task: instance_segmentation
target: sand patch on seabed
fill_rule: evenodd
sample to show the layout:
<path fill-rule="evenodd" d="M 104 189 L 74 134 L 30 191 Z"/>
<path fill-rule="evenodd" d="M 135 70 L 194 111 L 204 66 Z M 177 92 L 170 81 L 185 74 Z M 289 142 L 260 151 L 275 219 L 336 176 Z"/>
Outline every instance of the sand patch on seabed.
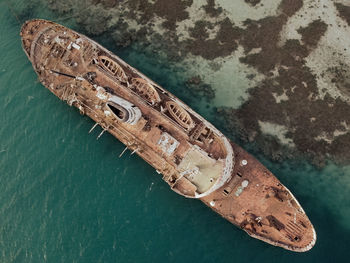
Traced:
<path fill-rule="evenodd" d="M 268 16 L 275 16 L 278 12 L 278 8 L 282 0 L 267 0 L 261 1 L 261 3 L 253 7 L 242 0 L 241 1 L 223 0 L 216 0 L 217 5 L 222 7 L 227 13 L 227 14 L 234 23 L 239 26 L 243 26 L 243 22 L 248 19 L 257 20 L 261 19 Z"/>
<path fill-rule="evenodd" d="M 260 128 L 261 131 L 265 134 L 267 134 L 273 136 L 277 138 L 281 144 L 287 145 L 290 147 L 295 147 L 295 145 L 292 139 L 288 138 L 287 139 L 288 128 L 285 126 L 269 122 L 258 121 Z"/>
<path fill-rule="evenodd" d="M 223 58 L 218 58 L 211 61 L 198 57 L 191 57 L 186 59 L 185 63 L 192 66 L 188 72 L 191 74 L 199 74 L 204 82 L 210 84 L 215 91 L 215 97 L 212 102 L 212 105 L 218 107 L 227 107 L 238 108 L 242 103 L 248 99 L 249 95 L 247 91 L 252 88 L 263 79 L 263 76 L 257 72 L 254 68 L 249 67 L 246 65 L 239 62 L 239 54 L 243 53 L 243 48 L 238 46 L 238 50 L 233 55 Z M 247 76 L 251 76 L 250 80 Z"/>
<path fill-rule="evenodd" d="M 346 102 L 350 102 L 350 94 L 339 88 L 339 82 L 335 81 L 335 75 L 340 75 L 335 73 L 340 64 L 347 65 L 350 60 L 350 48 L 349 44 L 350 28 L 344 19 L 340 18 L 334 3 L 350 3 L 347 1 L 320 0 L 304 0 L 304 5 L 295 15 L 290 18 L 282 31 L 280 44 L 283 45 L 289 39 L 297 39 L 301 40 L 301 35 L 296 31 L 301 27 L 305 27 L 313 21 L 320 19 L 328 25 L 328 29 L 325 34 L 320 40 L 316 49 L 314 49 L 306 59 L 306 64 L 316 76 L 319 92 L 318 97 L 322 100 L 327 93 L 334 98 L 340 98 Z M 339 72 L 345 74 L 344 78 L 350 78 L 350 66 L 347 72 Z"/>

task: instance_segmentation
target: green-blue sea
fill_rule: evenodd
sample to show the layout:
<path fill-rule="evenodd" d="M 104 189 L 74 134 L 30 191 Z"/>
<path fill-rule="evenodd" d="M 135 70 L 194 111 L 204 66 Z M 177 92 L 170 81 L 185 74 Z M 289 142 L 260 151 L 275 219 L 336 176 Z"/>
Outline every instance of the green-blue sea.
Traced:
<path fill-rule="evenodd" d="M 19 33 L 21 24 L 25 19 L 34 18 L 50 19 L 79 31 L 79 27 L 70 20 L 63 19 L 50 11 L 44 6 L 22 11 L 31 1 L 19 0 L 0 0 L 0 262 L 217 262 L 350 262 L 350 167 L 338 166 L 331 163 L 321 169 L 316 169 L 305 161 L 297 160 L 275 163 L 271 162 L 260 153 L 249 148 L 297 197 L 316 228 L 318 239 L 314 249 L 305 253 L 295 253 L 274 247 L 252 238 L 207 208 L 199 201 L 186 199 L 171 191 L 155 170 L 137 156 L 128 152 L 118 159 L 125 146 L 108 134 L 104 134 L 99 140 L 95 139 L 101 131 L 98 127 L 89 135 L 88 131 L 95 122 L 59 100 L 39 83 L 30 63 L 22 50 Z M 184 96 L 182 80 L 175 77 L 181 74 L 181 69 L 173 67 L 134 46 L 122 49 L 108 44 L 108 40 L 96 38 L 99 42 L 105 44 L 112 51 L 178 96 L 215 124 L 215 116 L 191 98 Z"/>

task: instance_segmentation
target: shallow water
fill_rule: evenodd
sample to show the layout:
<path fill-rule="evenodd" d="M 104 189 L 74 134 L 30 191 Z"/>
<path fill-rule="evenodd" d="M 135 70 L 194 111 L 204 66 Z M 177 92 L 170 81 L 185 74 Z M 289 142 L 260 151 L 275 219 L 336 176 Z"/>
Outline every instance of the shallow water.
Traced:
<path fill-rule="evenodd" d="M 37 17 L 50 19 L 79 30 L 71 20 L 65 20 L 47 11 L 46 7 L 36 8 L 26 13 L 20 12 L 29 2 L 22 0 L 0 2 L 0 90 L 0 262 L 214 262 L 343 262 L 349 257 L 350 221 L 350 167 L 341 167 L 330 164 L 320 171 L 301 160 L 273 163 L 266 159 L 252 146 L 245 145 L 247 149 L 252 152 L 295 194 L 315 226 L 318 236 L 317 244 L 310 252 L 299 254 L 280 249 L 251 238 L 242 231 L 228 223 L 198 201 L 185 199 L 172 192 L 151 167 L 135 155 L 126 154 L 117 158 L 124 148 L 122 144 L 107 133 L 97 141 L 98 129 L 88 135 L 93 122 L 59 100 L 39 83 L 30 63 L 21 48 L 19 33 L 20 25 L 15 16 L 20 20 Z M 184 87 L 181 68 L 169 65 L 164 61 L 135 47 L 119 50 L 112 46 L 108 39 L 96 39 L 128 62 L 178 96 L 215 124 L 215 117 L 206 108 L 205 103 L 200 103 L 183 91 Z"/>

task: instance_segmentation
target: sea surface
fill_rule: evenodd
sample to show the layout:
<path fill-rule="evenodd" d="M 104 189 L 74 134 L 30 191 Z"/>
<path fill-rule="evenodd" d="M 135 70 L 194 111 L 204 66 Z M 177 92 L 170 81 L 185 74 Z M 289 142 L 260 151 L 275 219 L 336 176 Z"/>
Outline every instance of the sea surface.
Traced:
<path fill-rule="evenodd" d="M 302 159 L 275 163 L 268 160 L 252 146 L 243 145 L 273 172 L 294 194 L 300 202 L 316 228 L 318 239 L 314 249 L 305 253 L 295 253 L 272 246 L 252 238 L 217 215 L 199 201 L 186 199 L 171 191 L 155 170 L 137 156 L 126 152 L 122 157 L 118 157 L 125 147 L 106 132 L 98 141 L 99 128 L 88 134 L 94 122 L 59 100 L 39 83 L 30 63 L 22 50 L 19 34 L 21 23 L 30 18 L 46 18 L 80 31 L 71 19 L 53 14 L 44 6 L 27 9 L 31 2 L 23 0 L 0 0 L 0 262 L 217 262 L 270 262 L 348 262 L 350 253 L 350 167 L 340 166 L 330 163 L 322 169 L 317 169 Z M 94 38 L 118 55 L 182 99 L 215 124 L 215 117 L 202 105 L 192 98 L 183 96 L 185 87 L 181 78 L 181 68 L 171 67 L 164 61 L 146 53 L 134 46 L 119 50 L 106 39 Z"/>

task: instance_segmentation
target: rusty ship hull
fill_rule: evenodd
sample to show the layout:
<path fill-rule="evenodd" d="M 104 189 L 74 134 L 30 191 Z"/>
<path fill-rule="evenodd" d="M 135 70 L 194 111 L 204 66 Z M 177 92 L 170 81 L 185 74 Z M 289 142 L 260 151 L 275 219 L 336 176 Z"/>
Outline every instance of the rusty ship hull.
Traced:
<path fill-rule="evenodd" d="M 297 252 L 303 252 L 312 248 L 316 241 L 316 234 L 313 226 L 301 206 L 289 190 L 264 166 L 240 147 L 229 140 L 211 124 L 180 100 L 94 41 L 85 36 L 65 27 L 50 21 L 35 19 L 25 23 L 21 30 L 22 46 L 42 84 L 58 97 L 95 121 L 103 130 L 108 132 L 125 144 L 128 149 L 137 154 L 157 170 L 173 191 L 185 197 L 198 199 L 233 224 L 241 228 L 251 236 L 273 245 Z"/>

